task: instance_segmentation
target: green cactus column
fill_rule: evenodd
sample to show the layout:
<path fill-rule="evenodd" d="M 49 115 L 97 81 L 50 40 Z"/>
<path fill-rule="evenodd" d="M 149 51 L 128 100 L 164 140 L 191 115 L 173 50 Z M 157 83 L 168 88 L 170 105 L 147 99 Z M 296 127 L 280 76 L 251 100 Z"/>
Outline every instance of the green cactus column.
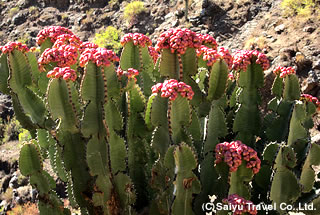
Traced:
<path fill-rule="evenodd" d="M 261 99 L 259 91 L 259 88 L 263 87 L 264 83 L 264 75 L 263 70 L 267 69 L 269 65 L 268 61 L 265 55 L 256 51 L 239 51 L 234 54 L 234 70 L 240 70 L 237 85 L 242 89 L 238 97 L 238 109 L 235 116 L 233 127 L 233 131 L 237 133 L 236 139 L 240 140 L 247 145 L 253 147 L 255 147 L 256 137 L 260 135 L 261 130 L 261 117 L 259 111 L 259 106 Z"/>

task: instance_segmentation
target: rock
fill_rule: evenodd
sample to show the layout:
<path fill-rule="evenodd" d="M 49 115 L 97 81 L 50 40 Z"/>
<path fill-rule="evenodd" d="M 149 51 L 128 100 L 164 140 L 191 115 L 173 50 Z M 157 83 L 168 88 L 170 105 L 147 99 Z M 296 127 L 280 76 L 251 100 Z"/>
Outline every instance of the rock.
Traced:
<path fill-rule="evenodd" d="M 51 7 L 46 7 L 42 12 L 38 20 L 38 24 L 42 26 L 47 26 L 55 24 L 57 20 L 57 14 L 59 14 L 59 10 L 55 8 Z"/>
<path fill-rule="evenodd" d="M 25 22 L 27 17 L 27 13 L 21 12 L 19 12 L 19 13 L 15 15 L 12 19 L 12 21 L 15 25 L 19 25 Z"/>
<path fill-rule="evenodd" d="M 178 27 L 179 23 L 179 20 L 174 20 L 172 23 L 172 27 Z"/>
<path fill-rule="evenodd" d="M 319 59 L 313 63 L 313 69 L 317 69 L 320 70 L 320 59 Z"/>
<path fill-rule="evenodd" d="M 317 88 L 320 88 L 320 79 L 319 75 L 314 70 L 310 70 L 308 73 L 308 75 L 307 79 L 304 80 L 302 84 L 302 89 L 301 87 L 302 92 L 308 94 L 312 94 L 312 91 Z"/>
<path fill-rule="evenodd" d="M 285 29 L 285 25 L 283 24 L 279 24 L 281 25 L 276 26 L 274 30 L 279 34 L 281 34 Z"/>
<path fill-rule="evenodd" d="M 4 193 L 9 186 L 9 182 L 10 182 L 12 176 L 11 175 L 7 175 L 3 177 L 0 181 L 0 190 Z"/>
<path fill-rule="evenodd" d="M 304 33 L 305 32 L 312 33 L 315 31 L 315 28 L 312 26 L 307 26 L 303 28 Z"/>
<path fill-rule="evenodd" d="M 315 135 L 315 136 L 311 138 L 311 142 L 313 143 L 320 144 L 320 134 L 319 134 Z"/>
<path fill-rule="evenodd" d="M 173 14 L 175 13 L 171 12 L 169 13 L 166 15 L 165 15 L 164 19 L 167 20 L 173 17 L 175 15 Z"/>
<path fill-rule="evenodd" d="M 12 175 L 14 176 L 10 179 L 9 186 L 11 188 L 18 188 L 19 187 L 18 178 L 16 175 Z"/>
<path fill-rule="evenodd" d="M 180 9 L 175 12 L 175 16 L 178 18 L 182 18 L 184 15 L 184 10 L 182 9 Z"/>

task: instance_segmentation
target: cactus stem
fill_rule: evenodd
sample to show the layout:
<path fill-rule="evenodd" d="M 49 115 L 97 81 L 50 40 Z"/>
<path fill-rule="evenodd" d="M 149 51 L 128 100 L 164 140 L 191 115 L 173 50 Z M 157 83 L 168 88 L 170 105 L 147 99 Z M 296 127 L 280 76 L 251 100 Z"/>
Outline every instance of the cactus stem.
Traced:
<path fill-rule="evenodd" d="M 85 66 L 84 71 L 81 79 L 80 88 L 80 96 L 82 94 L 83 84 L 83 83 L 85 79 L 87 74 L 87 70 Z"/>
<path fill-rule="evenodd" d="M 103 79 L 104 85 L 104 102 L 106 105 L 107 101 L 107 97 L 108 99 L 107 92 L 107 80 L 105 76 L 104 69 L 104 67 L 101 67 L 101 74 Z"/>
<path fill-rule="evenodd" d="M 170 138 L 172 141 L 172 133 L 171 120 L 171 116 L 170 118 L 171 114 L 172 103 L 169 99 L 168 104 L 167 116 L 168 120 L 168 129 Z"/>
<path fill-rule="evenodd" d="M 179 66 L 179 81 L 183 81 L 183 66 L 182 61 L 181 54 L 177 54 L 178 58 Z"/>
<path fill-rule="evenodd" d="M 70 82 L 66 82 L 68 93 L 68 97 L 70 105 L 71 104 L 73 112 L 74 112 L 75 116 L 77 116 L 77 113 L 75 105 L 72 100 L 72 95 L 71 91 Z M 77 128 L 79 125 L 79 121 L 77 118 Z"/>
<path fill-rule="evenodd" d="M 142 53 L 141 46 L 138 46 L 139 54 L 140 66 L 140 70 L 144 69 L 143 68 L 143 64 Z"/>

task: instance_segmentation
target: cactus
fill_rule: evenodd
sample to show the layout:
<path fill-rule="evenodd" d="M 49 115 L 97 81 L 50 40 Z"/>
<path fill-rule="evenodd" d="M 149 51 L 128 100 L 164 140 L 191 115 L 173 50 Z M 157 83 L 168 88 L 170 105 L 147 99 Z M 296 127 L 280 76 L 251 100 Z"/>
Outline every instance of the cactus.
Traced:
<path fill-rule="evenodd" d="M 83 42 L 69 30 L 63 27 L 51 26 L 40 31 L 36 40 L 41 53 L 34 52 L 36 48 L 29 48 L 19 42 L 12 42 L 0 47 L 0 91 L 11 96 L 16 116 L 22 126 L 30 131 L 33 139 L 22 146 L 18 167 L 23 175 L 30 177 L 30 182 L 39 192 L 39 209 L 41 214 L 71 214 L 54 191 L 55 185 L 52 177 L 42 168 L 42 159 L 48 159 L 56 175 L 66 183 L 66 188 L 71 206 L 80 209 L 82 214 L 183 214 L 206 214 L 202 204 L 210 201 L 209 196 L 213 196 L 224 205 L 243 206 L 234 210 L 232 214 L 265 214 L 253 206 L 260 203 L 277 205 L 274 214 L 286 214 L 279 207 L 281 203 L 296 205 L 300 203 L 314 203 L 315 211 L 303 211 L 307 214 L 317 214 L 320 207 L 319 195 L 316 191 L 319 187 L 313 166 L 320 164 L 318 144 L 311 143 L 309 129 L 313 127 L 312 117 L 320 108 L 318 99 L 300 92 L 298 79 L 293 68 L 278 67 L 273 71 L 276 75 L 271 91 L 274 96 L 268 103 L 268 114 L 262 117 L 260 104 L 262 98 L 259 91 L 264 85 L 264 72 L 269 66 L 267 57 L 257 51 L 238 51 L 232 55 L 227 49 L 219 47 L 212 36 L 199 34 L 187 29 L 171 29 L 161 34 L 154 48 L 148 36 L 137 33 L 124 35 L 121 41 L 123 48 L 120 58 L 113 52 L 89 42 Z M 216 214 L 228 214 L 229 209 L 225 208 Z"/>

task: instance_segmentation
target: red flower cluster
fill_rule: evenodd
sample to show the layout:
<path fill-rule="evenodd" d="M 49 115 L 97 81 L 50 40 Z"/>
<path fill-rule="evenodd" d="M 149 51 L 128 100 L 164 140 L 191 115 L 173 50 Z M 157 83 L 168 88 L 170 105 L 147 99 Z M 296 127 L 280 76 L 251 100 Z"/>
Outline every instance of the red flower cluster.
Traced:
<path fill-rule="evenodd" d="M 91 60 L 92 61 L 98 66 L 108 66 L 112 63 L 111 62 L 119 61 L 119 57 L 111 50 L 110 50 L 103 48 L 95 48 L 97 49 L 91 48 L 86 48 L 82 54 L 81 52 L 80 61 L 80 66 L 83 67 Z"/>
<path fill-rule="evenodd" d="M 42 54 L 38 60 L 39 68 L 40 71 L 44 71 L 44 65 L 54 62 L 57 63 L 58 68 L 59 67 L 67 67 L 72 65 L 76 63 L 78 55 L 76 47 L 69 45 L 62 45 L 57 48 L 53 48 L 51 49 L 47 48 Z"/>
<path fill-rule="evenodd" d="M 153 86 L 152 89 L 152 93 L 158 94 L 156 93 L 161 92 L 161 97 L 168 97 L 170 101 L 174 101 L 177 97 L 179 93 L 182 97 L 185 97 L 190 100 L 191 100 L 194 94 L 191 87 L 183 82 L 178 82 L 178 81 L 174 79 L 169 79 L 171 80 L 167 80 L 163 83 L 159 83 Z"/>
<path fill-rule="evenodd" d="M 82 42 L 81 42 L 80 38 L 75 35 L 67 34 L 63 34 L 57 37 L 55 42 L 53 46 L 53 48 L 57 48 L 63 45 L 69 45 L 73 46 L 77 48 L 79 48 Z"/>
<path fill-rule="evenodd" d="M 85 49 L 89 48 L 90 49 L 95 49 L 99 47 L 98 45 L 91 42 L 82 42 L 79 49 L 79 52 L 82 53 L 86 50 Z"/>
<path fill-rule="evenodd" d="M 287 75 L 296 74 L 296 71 L 291 67 L 285 67 L 279 66 L 272 72 L 275 73 L 277 75 L 281 74 L 280 75 L 280 78 L 283 78 L 287 76 Z"/>
<path fill-rule="evenodd" d="M 156 51 L 160 51 L 162 49 L 170 49 L 171 53 L 174 53 L 175 51 L 180 54 L 184 54 L 186 50 L 188 47 L 193 48 L 199 48 L 201 45 L 202 41 L 198 34 L 188 29 L 169 29 L 160 35 L 157 42 L 156 47 L 155 46 Z"/>
<path fill-rule="evenodd" d="M 317 107 L 317 110 L 320 111 L 320 100 L 319 102 L 318 98 L 311 96 L 313 95 L 306 94 L 302 94 L 301 97 L 302 100 L 306 100 L 305 101 L 314 103 Z"/>
<path fill-rule="evenodd" d="M 77 77 L 76 71 L 72 69 L 69 67 L 59 68 L 61 67 L 55 67 L 55 68 L 47 73 L 47 77 L 50 78 L 55 78 L 57 79 L 62 77 L 63 79 L 67 81 L 72 80 L 70 81 L 75 81 Z"/>
<path fill-rule="evenodd" d="M 123 71 L 120 67 L 121 66 L 119 66 L 116 72 L 119 78 L 124 75 L 125 75 L 129 78 L 133 78 L 138 75 L 139 75 L 139 71 L 135 69 L 131 68 L 130 67 L 127 71 Z"/>
<path fill-rule="evenodd" d="M 248 214 L 256 215 L 257 213 L 256 207 L 255 206 L 252 202 L 241 197 L 236 194 L 231 194 L 233 195 L 229 195 L 228 198 L 223 199 L 222 202 L 229 205 L 232 205 L 235 210 L 233 211 L 233 215 L 241 215 L 245 213 L 250 213 Z"/>
<path fill-rule="evenodd" d="M 202 42 L 202 45 L 204 45 L 208 46 L 213 49 L 217 49 L 217 43 L 215 39 L 210 35 L 209 34 L 201 35 L 203 34 L 198 34 L 199 37 Z"/>
<path fill-rule="evenodd" d="M 58 26 L 52 26 L 45 28 L 38 33 L 36 41 L 38 45 L 40 45 L 48 38 L 50 38 L 52 43 L 56 43 L 55 42 L 57 39 L 57 37 L 63 34 L 68 34 L 73 35 L 73 32 L 68 29 L 64 27 Z"/>
<path fill-rule="evenodd" d="M 120 41 L 123 47 L 126 43 L 132 41 L 134 45 L 139 45 L 143 47 L 146 45 L 149 46 L 153 44 L 149 38 L 143 34 L 139 33 L 128 33 L 123 36 Z"/>
<path fill-rule="evenodd" d="M 241 141 L 235 141 L 231 142 L 226 142 L 218 144 L 217 144 L 215 149 L 216 155 L 216 159 L 215 163 L 217 164 L 223 161 L 230 167 L 230 172 L 235 172 L 242 163 L 242 159 L 246 161 L 247 161 L 247 163 L 246 167 L 248 168 L 252 168 L 254 174 L 258 173 L 260 169 L 261 164 L 261 160 L 258 158 L 257 153 L 256 151 L 242 143 Z"/>
<path fill-rule="evenodd" d="M 153 46 L 149 46 L 148 49 L 149 53 L 153 59 L 153 60 L 155 64 L 158 58 L 159 58 L 159 54 L 155 49 Z"/>
<path fill-rule="evenodd" d="M 25 45 L 20 42 L 9 42 L 3 46 L 0 46 L 0 51 L 4 53 L 9 53 L 13 51 L 15 49 L 17 49 L 22 52 L 28 52 L 29 50 L 29 48 Z"/>
<path fill-rule="evenodd" d="M 266 55 L 257 51 L 258 50 L 238 50 L 233 56 L 233 66 L 234 70 L 241 70 L 245 71 L 247 70 L 247 66 L 251 64 L 251 61 L 254 56 L 256 59 L 255 63 L 259 64 L 262 66 L 263 70 L 265 70 L 269 68 L 269 62 Z"/>
<path fill-rule="evenodd" d="M 196 50 L 197 54 L 197 56 L 203 56 L 203 60 L 206 61 L 208 66 L 212 66 L 218 59 L 223 59 L 227 64 L 229 69 L 233 68 L 232 67 L 232 63 L 233 63 L 232 57 L 228 50 L 223 47 L 220 47 L 218 50 L 206 47 L 207 46 L 202 45 L 201 47 Z"/>

